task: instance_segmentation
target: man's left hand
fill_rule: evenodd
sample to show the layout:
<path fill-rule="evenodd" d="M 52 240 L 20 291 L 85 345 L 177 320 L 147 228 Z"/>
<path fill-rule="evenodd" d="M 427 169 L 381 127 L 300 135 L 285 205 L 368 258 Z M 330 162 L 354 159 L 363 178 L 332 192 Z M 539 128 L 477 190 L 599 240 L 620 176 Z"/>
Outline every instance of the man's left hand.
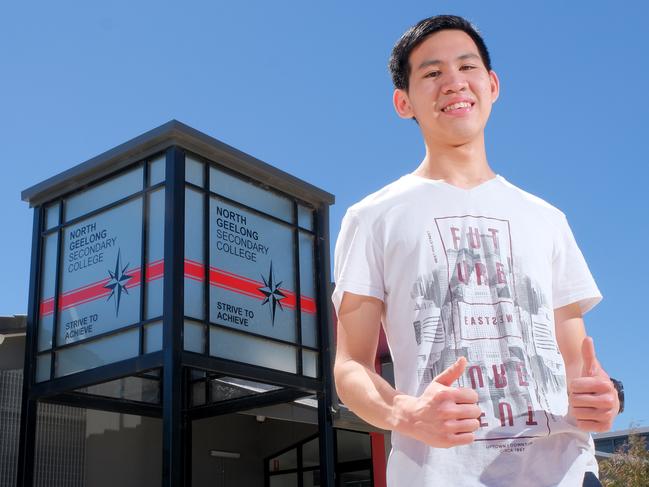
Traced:
<path fill-rule="evenodd" d="M 575 418 L 579 429 L 591 432 L 604 432 L 610 430 L 619 410 L 619 399 L 615 388 L 607 373 L 603 369 L 597 359 L 595 353 L 592 337 L 585 337 L 582 343 L 582 367 L 581 376 L 571 380 L 568 387 L 569 401 L 569 414 Z"/>

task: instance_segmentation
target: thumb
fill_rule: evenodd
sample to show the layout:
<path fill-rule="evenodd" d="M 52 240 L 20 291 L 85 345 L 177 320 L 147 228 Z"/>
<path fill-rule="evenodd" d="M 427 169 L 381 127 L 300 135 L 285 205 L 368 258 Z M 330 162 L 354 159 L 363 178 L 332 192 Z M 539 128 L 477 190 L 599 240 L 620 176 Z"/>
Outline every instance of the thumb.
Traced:
<path fill-rule="evenodd" d="M 593 338 L 586 336 L 582 343 L 582 371 L 581 376 L 586 377 L 590 376 L 591 377 L 597 374 L 599 368 L 597 359 L 595 353 Z"/>
<path fill-rule="evenodd" d="M 466 358 L 462 356 L 458 358 L 456 362 L 434 378 L 434 382 L 437 382 L 443 385 L 450 387 L 454 381 L 461 377 L 466 367 L 467 362 Z"/>

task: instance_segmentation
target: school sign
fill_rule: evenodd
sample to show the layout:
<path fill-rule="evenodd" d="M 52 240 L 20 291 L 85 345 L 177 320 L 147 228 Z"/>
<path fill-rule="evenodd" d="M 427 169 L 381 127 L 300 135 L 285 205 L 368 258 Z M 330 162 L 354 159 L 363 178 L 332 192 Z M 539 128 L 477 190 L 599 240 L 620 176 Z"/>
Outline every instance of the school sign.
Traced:
<path fill-rule="evenodd" d="M 259 395 L 259 406 L 316 394 L 322 409 L 322 428 L 331 428 L 331 407 L 328 226 L 328 208 L 333 196 L 174 120 L 23 192 L 23 198 L 35 209 L 20 466 L 21 485 L 31 485 L 36 404 L 40 399 L 84 406 L 84 401 L 135 414 L 157 414 L 164 419 L 164 485 L 179 485 L 187 467 L 184 434 L 192 419 L 234 410 L 232 405 L 190 399 L 210 378 L 219 374 L 272 384 L 271 392 Z M 159 391 L 159 402 L 95 398 L 83 388 L 129 376 Z M 331 434 L 321 434 L 322 451 L 328 451 Z M 325 458 L 322 462 L 323 486 L 329 481 Z"/>

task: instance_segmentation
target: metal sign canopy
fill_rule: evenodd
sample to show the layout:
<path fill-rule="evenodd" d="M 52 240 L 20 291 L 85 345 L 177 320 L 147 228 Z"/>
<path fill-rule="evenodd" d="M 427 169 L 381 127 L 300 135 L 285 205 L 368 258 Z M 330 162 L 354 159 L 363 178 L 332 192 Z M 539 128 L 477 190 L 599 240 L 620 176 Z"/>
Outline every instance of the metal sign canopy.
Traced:
<path fill-rule="evenodd" d="M 22 198 L 34 208 L 34 216 L 18 486 L 32 486 L 37 402 L 42 401 L 163 418 L 163 486 L 191 485 L 191 420 L 317 396 L 320 437 L 321 485 L 333 485 L 332 387 L 330 345 L 328 208 L 334 201 L 334 196 L 174 120 L 22 192 Z"/>

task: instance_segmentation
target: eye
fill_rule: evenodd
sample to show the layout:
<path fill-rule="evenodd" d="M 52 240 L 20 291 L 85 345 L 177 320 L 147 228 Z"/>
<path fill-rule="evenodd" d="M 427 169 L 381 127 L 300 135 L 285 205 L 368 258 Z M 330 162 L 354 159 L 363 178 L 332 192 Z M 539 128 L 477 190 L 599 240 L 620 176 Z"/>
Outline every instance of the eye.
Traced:
<path fill-rule="evenodd" d="M 438 77 L 441 73 L 440 71 L 436 70 L 437 71 L 432 71 L 424 75 L 425 78 L 433 78 Z"/>
<path fill-rule="evenodd" d="M 469 70 L 476 69 L 476 66 L 472 65 L 462 65 L 460 68 L 460 70 Z"/>

